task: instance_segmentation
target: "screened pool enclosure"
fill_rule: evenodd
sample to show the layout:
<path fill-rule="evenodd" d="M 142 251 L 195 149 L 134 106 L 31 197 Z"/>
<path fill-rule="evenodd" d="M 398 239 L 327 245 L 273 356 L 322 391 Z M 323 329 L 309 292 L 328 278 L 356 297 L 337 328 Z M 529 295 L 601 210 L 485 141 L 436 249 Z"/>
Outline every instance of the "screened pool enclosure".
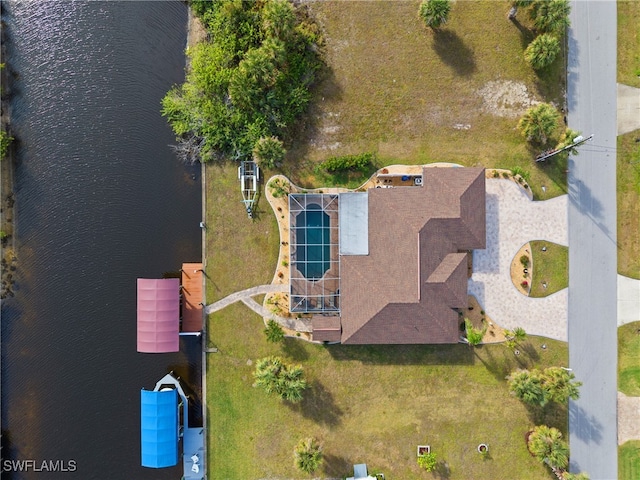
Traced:
<path fill-rule="evenodd" d="M 339 244 L 338 207 L 339 198 L 337 194 L 290 194 L 289 199 L 290 223 L 290 296 L 292 312 L 308 313 L 339 312 L 339 290 L 340 286 L 339 265 Z"/>

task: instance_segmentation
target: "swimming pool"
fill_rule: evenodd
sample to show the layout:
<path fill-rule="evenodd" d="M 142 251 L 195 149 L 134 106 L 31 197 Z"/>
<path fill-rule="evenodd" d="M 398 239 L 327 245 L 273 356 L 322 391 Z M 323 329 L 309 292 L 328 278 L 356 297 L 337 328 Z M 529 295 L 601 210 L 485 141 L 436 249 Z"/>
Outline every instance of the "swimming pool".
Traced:
<path fill-rule="evenodd" d="M 320 205 L 312 203 L 307 205 L 307 209 L 296 216 L 296 232 L 295 259 L 297 268 L 308 280 L 320 279 L 330 267 L 330 234 L 329 215 L 322 211 Z"/>

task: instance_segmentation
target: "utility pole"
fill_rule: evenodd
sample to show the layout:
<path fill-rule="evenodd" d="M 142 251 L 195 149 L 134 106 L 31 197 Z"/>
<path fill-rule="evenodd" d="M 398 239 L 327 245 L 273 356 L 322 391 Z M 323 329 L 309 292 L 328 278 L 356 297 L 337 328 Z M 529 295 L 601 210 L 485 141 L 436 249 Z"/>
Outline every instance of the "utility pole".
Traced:
<path fill-rule="evenodd" d="M 594 135 L 592 133 L 589 137 L 585 138 L 580 135 L 573 139 L 572 143 L 560 149 L 556 149 L 548 150 L 542 153 L 536 157 L 536 162 L 546 161 L 547 159 L 556 155 L 564 151 L 569 150 L 578 146 L 592 139 Z"/>

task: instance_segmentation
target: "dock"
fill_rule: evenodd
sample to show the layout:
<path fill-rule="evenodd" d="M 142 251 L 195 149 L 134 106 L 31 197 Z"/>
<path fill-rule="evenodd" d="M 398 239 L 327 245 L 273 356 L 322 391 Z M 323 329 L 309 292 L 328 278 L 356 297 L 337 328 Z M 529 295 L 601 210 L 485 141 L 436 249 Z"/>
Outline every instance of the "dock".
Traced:
<path fill-rule="evenodd" d="M 201 332 L 203 328 L 203 267 L 202 263 L 183 263 L 181 271 L 182 300 L 181 309 L 181 332 Z"/>

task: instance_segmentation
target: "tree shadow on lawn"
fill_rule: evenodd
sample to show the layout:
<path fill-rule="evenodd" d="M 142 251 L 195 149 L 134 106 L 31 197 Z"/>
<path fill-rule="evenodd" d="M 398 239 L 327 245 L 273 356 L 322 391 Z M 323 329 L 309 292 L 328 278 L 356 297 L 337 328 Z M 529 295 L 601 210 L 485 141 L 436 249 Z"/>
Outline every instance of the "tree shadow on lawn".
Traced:
<path fill-rule="evenodd" d="M 433 46 L 435 51 L 443 62 L 454 69 L 455 73 L 462 76 L 467 76 L 473 73 L 477 70 L 473 52 L 469 47 L 465 45 L 461 38 L 452 30 L 436 30 L 434 33 Z"/>
<path fill-rule="evenodd" d="M 330 477 L 345 478 L 346 475 L 353 471 L 353 464 L 346 458 L 335 455 L 324 453 L 323 456 L 323 470 L 326 475 Z"/>
<path fill-rule="evenodd" d="M 518 369 L 529 369 L 534 367 L 535 359 L 540 357 L 533 346 L 525 347 L 525 345 L 517 345 L 513 351 L 505 346 L 501 346 L 503 350 L 496 346 L 478 346 L 477 358 L 497 380 L 504 381 L 509 374 Z M 519 354 L 514 353 L 518 350 Z"/>
<path fill-rule="evenodd" d="M 286 356 L 295 361 L 299 362 L 303 362 L 309 358 L 309 354 L 305 347 L 302 340 L 295 338 L 289 338 L 285 337 L 281 345 L 282 351 Z"/>
<path fill-rule="evenodd" d="M 318 381 L 314 379 L 303 394 L 303 398 L 301 402 L 297 404 L 289 404 L 292 409 L 299 412 L 305 417 L 319 424 L 324 424 L 330 427 L 334 427 L 340 424 L 341 418 L 343 412 L 336 404 L 332 393 L 328 390 Z"/>
<path fill-rule="evenodd" d="M 509 19 L 518 29 L 520 33 L 521 43 L 523 50 L 531 43 L 536 36 L 534 32 L 520 23 L 517 18 Z"/>
<path fill-rule="evenodd" d="M 523 402 L 527 410 L 530 421 L 535 425 L 545 425 L 556 428 L 561 431 L 563 435 L 567 435 L 568 417 L 568 411 L 567 406 L 553 402 L 549 403 L 543 407 L 527 404 Z"/>
<path fill-rule="evenodd" d="M 432 473 L 435 477 L 441 480 L 446 480 L 450 478 L 451 472 L 450 468 L 447 462 L 442 460 L 437 462 L 436 466 Z"/>
<path fill-rule="evenodd" d="M 430 364 L 434 365 L 449 364 L 470 365 L 474 363 L 474 352 L 467 345 L 459 344 L 435 345 L 326 345 L 327 350 L 334 359 L 339 361 L 350 360 L 357 360 L 365 364 L 380 364 L 403 365 Z"/>

